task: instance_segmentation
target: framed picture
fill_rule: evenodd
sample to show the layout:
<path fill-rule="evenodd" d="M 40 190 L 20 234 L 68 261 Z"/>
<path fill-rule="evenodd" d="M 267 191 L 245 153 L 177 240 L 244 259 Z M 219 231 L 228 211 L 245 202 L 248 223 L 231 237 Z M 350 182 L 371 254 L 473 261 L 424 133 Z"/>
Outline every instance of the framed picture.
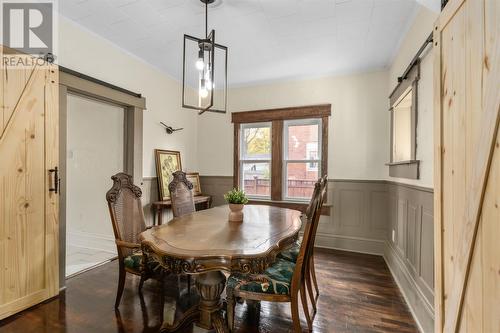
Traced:
<path fill-rule="evenodd" d="M 193 172 L 191 173 L 187 173 L 186 176 L 187 180 L 191 182 L 193 185 L 193 195 L 196 196 L 197 196 L 202 194 L 199 176 L 199 173 L 197 172 Z"/>
<path fill-rule="evenodd" d="M 168 189 L 168 185 L 173 179 L 172 174 L 176 171 L 182 170 L 181 159 L 179 151 L 173 151 L 155 149 L 157 175 L 159 190 L 159 196 L 160 200 L 170 200 L 170 193 Z"/>

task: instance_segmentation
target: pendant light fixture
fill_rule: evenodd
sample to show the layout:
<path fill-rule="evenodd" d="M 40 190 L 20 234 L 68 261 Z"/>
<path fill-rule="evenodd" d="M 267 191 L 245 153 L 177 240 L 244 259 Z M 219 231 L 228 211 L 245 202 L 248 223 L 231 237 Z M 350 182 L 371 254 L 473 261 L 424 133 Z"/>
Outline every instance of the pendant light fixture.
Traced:
<path fill-rule="evenodd" d="M 183 51 L 183 77 L 182 106 L 191 109 L 199 110 L 199 115 L 207 111 L 226 113 L 227 101 L 227 47 L 216 43 L 215 40 L 215 30 L 211 30 L 208 34 L 208 5 L 214 3 L 215 0 L 199 0 L 205 5 L 205 38 L 199 38 L 184 34 Z"/>

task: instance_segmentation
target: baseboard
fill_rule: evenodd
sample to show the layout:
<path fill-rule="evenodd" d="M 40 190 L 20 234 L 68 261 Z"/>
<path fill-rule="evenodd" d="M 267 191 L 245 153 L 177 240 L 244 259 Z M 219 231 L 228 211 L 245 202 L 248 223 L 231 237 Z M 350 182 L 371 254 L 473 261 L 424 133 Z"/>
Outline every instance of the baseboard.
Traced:
<path fill-rule="evenodd" d="M 379 255 L 384 255 L 385 241 L 381 240 L 364 238 L 356 237 L 342 236 L 323 233 L 318 232 L 316 236 L 316 240 L 315 247 L 334 249 L 361 253 Z"/>
<path fill-rule="evenodd" d="M 109 259 L 103 261 L 92 266 L 86 268 L 82 270 L 72 274 L 66 277 L 66 280 L 70 279 L 87 272 L 104 265 L 109 263 L 113 261 L 118 259 L 118 257 L 116 256 Z"/>
<path fill-rule="evenodd" d="M 383 257 L 407 304 L 419 328 L 420 332 L 429 333 L 434 331 L 434 310 L 432 304 L 429 303 L 413 278 L 409 272 L 403 261 L 389 242 L 386 242 Z"/>
<path fill-rule="evenodd" d="M 70 244 L 78 247 L 82 247 L 112 253 L 116 255 L 117 251 L 114 237 L 106 235 L 90 233 L 83 232 L 77 231 L 67 232 L 67 239 L 66 244 Z"/>

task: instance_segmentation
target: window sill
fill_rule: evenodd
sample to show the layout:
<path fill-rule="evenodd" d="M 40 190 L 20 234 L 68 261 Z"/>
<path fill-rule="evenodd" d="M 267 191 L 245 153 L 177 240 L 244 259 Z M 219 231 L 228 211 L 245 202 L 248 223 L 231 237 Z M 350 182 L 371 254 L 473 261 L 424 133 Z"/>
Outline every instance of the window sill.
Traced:
<path fill-rule="evenodd" d="M 271 200 L 253 199 L 249 199 L 249 204 L 258 205 L 266 205 L 292 209 L 302 211 L 300 212 L 305 213 L 305 211 L 308 206 L 309 202 L 293 201 L 275 201 Z M 321 215 L 330 216 L 330 210 L 332 205 L 328 204 L 324 204 L 322 208 Z"/>
<path fill-rule="evenodd" d="M 392 177 L 412 179 L 419 179 L 419 166 L 420 160 L 409 160 L 405 161 L 386 163 L 389 167 L 389 176 Z"/>

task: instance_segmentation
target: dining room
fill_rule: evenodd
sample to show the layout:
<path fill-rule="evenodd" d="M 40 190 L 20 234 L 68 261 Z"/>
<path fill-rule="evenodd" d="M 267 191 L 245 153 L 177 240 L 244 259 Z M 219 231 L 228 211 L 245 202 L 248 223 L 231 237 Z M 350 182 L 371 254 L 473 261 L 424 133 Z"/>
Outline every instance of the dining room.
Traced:
<path fill-rule="evenodd" d="M 500 332 L 499 202 L 500 184 L 500 81 L 500 4 L 487 0 L 1 0 L 0 66 L 0 333 L 216 332 L 220 333 L 257 332 L 437 332 Z"/>

